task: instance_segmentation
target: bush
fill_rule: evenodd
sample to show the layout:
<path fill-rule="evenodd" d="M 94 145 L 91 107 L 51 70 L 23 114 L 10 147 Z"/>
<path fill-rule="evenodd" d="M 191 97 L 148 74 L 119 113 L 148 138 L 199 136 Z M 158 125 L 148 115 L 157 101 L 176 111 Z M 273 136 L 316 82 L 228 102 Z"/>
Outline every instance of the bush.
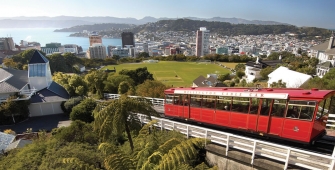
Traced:
<path fill-rule="evenodd" d="M 245 74 L 243 71 L 240 71 L 236 72 L 237 77 L 241 78 L 246 75 Z"/>
<path fill-rule="evenodd" d="M 92 113 L 96 106 L 97 105 L 95 100 L 89 98 L 82 101 L 82 102 L 74 107 L 73 108 L 71 113 L 70 114 L 70 118 L 72 121 L 79 120 L 90 123 L 91 122 L 94 120 Z"/>
<path fill-rule="evenodd" d="M 83 99 L 83 97 L 77 96 L 79 97 L 74 97 L 65 102 L 62 102 L 61 107 L 64 113 L 70 114 L 72 112 L 72 108 L 80 103 Z"/>
<path fill-rule="evenodd" d="M 89 124 L 76 120 L 78 121 L 73 121 L 69 127 L 65 127 L 54 129 L 52 130 L 52 134 L 58 141 L 66 143 L 73 142 L 88 143 L 94 145 L 98 143 L 99 139 L 97 133 L 95 133 L 93 132 L 93 128 L 91 124 Z"/>

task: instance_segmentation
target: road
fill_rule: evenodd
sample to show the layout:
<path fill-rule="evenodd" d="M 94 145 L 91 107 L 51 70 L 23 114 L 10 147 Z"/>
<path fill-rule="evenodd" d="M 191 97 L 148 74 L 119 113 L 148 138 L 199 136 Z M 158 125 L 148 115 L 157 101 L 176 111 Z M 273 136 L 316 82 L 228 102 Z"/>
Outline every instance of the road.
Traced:
<path fill-rule="evenodd" d="M 11 129 L 15 131 L 18 134 L 25 132 L 27 129 L 28 128 L 32 128 L 33 133 L 34 132 L 38 132 L 39 130 L 43 130 L 50 131 L 54 128 L 57 128 L 58 124 L 62 121 L 66 121 L 70 119 L 69 118 L 66 114 L 59 114 L 55 115 L 43 116 L 35 117 L 31 117 L 24 121 L 13 125 L 10 125 L 0 126 L 0 131 L 2 132 L 6 129 Z"/>

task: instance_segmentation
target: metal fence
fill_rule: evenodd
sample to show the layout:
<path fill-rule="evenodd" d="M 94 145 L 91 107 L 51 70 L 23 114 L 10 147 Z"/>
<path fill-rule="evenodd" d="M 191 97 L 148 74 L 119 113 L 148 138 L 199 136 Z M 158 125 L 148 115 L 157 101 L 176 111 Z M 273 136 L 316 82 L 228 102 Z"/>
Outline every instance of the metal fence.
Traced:
<path fill-rule="evenodd" d="M 284 146 L 268 142 L 240 136 L 232 134 L 210 129 L 187 124 L 182 123 L 169 120 L 163 118 L 151 117 L 152 119 L 159 122 L 153 125 L 164 130 L 174 130 L 186 135 L 188 137 L 193 137 L 204 138 L 209 140 L 213 143 L 219 144 L 225 146 L 226 150 L 225 155 L 228 156 L 231 148 L 249 153 L 251 157 L 251 161 L 250 164 L 253 165 L 256 155 L 268 158 L 273 160 L 283 162 L 283 169 L 286 170 L 289 164 L 304 168 L 311 169 L 327 169 L 331 170 L 334 168 L 335 158 L 335 148 L 332 155 L 321 154 L 294 148 L 292 147 Z M 147 123 L 151 121 L 145 115 L 139 114 L 137 115 L 142 123 Z"/>
<path fill-rule="evenodd" d="M 151 102 L 154 106 L 164 106 L 164 99 L 158 98 L 145 97 L 141 97 L 142 98 L 146 99 Z M 104 98 L 107 99 L 119 99 L 120 95 L 118 94 L 114 94 L 104 93 Z M 136 98 L 141 98 L 139 97 L 141 96 L 129 96 L 127 97 Z"/>

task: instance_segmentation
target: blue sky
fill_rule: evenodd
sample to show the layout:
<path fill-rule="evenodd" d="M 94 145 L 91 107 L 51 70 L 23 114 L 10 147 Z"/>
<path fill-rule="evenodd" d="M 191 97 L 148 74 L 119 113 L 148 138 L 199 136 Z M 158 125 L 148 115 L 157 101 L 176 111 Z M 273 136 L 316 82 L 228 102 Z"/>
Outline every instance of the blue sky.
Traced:
<path fill-rule="evenodd" d="M 64 0 L 1 0 L 1 4 L 0 17 L 31 16 L 58 16 L 62 15 L 69 16 L 102 16 L 125 17 L 130 17 L 140 19 L 146 16 L 159 17 L 179 18 L 186 17 L 199 17 L 203 18 L 220 17 L 232 18 L 233 17 L 251 20 L 268 20 L 286 23 L 301 26 L 313 26 L 327 28 L 335 28 L 335 0 L 207 0 L 142 0 Z"/>

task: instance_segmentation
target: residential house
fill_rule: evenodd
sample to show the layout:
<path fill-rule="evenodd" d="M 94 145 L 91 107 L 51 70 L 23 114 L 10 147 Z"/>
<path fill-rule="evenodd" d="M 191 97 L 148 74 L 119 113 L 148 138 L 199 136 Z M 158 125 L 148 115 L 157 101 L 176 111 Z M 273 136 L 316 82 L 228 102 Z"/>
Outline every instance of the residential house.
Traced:
<path fill-rule="evenodd" d="M 298 72 L 291 70 L 290 70 L 286 67 L 281 66 L 275 70 L 268 75 L 269 78 L 268 83 L 268 87 L 271 87 L 271 84 L 280 80 L 282 80 L 282 83 L 286 83 L 286 88 L 299 88 L 302 84 L 306 82 L 310 79 L 312 78 L 312 76 Z"/>
<path fill-rule="evenodd" d="M 31 118 L 33 116 L 49 115 L 54 114 L 63 113 L 60 104 L 64 101 L 68 100 L 69 96 L 66 90 L 61 86 L 52 80 L 49 62 L 40 52 L 36 50 L 28 64 L 28 71 L 22 70 L 18 70 L 7 68 L 0 68 L 0 102 L 4 102 L 7 98 L 13 96 L 13 101 L 20 100 L 30 100 L 29 110 Z"/>
<path fill-rule="evenodd" d="M 39 51 L 35 51 L 35 52 L 28 65 L 28 73 L 29 83 L 31 87 L 37 89 L 37 92 L 32 96 L 30 100 L 31 104 L 29 106 L 30 116 L 38 116 L 56 114 L 63 113 L 61 107 L 61 103 L 69 99 L 69 95 L 65 89 L 61 86 L 52 80 L 52 76 L 51 74 L 49 62 L 46 57 L 43 56 Z"/>
<path fill-rule="evenodd" d="M 193 81 L 192 87 L 226 87 L 226 85 L 222 83 L 217 81 L 217 77 L 212 75 L 207 75 L 207 78 L 205 78 L 205 77 L 201 75 Z"/>
<path fill-rule="evenodd" d="M 0 103 L 6 101 L 8 97 L 12 97 L 14 101 L 17 100 L 29 100 L 32 95 L 36 92 L 36 89 L 32 88 L 28 83 L 28 72 L 24 70 L 18 70 L 7 68 L 0 68 Z"/>
<path fill-rule="evenodd" d="M 255 62 L 251 61 L 248 61 L 245 66 L 246 66 L 245 69 L 246 82 L 249 83 L 253 82 L 254 79 L 258 79 L 261 78 L 260 71 L 265 68 L 268 67 L 273 67 L 273 68 L 277 66 L 278 64 L 282 64 L 281 56 L 280 55 L 279 60 L 261 60 L 258 56 L 257 59 Z"/>
<path fill-rule="evenodd" d="M 311 56 L 319 59 L 319 63 L 316 67 L 316 75 L 322 78 L 330 69 L 334 68 L 335 56 L 335 49 L 334 34 L 330 37 L 329 41 L 327 41 L 321 44 L 311 47 Z"/>

